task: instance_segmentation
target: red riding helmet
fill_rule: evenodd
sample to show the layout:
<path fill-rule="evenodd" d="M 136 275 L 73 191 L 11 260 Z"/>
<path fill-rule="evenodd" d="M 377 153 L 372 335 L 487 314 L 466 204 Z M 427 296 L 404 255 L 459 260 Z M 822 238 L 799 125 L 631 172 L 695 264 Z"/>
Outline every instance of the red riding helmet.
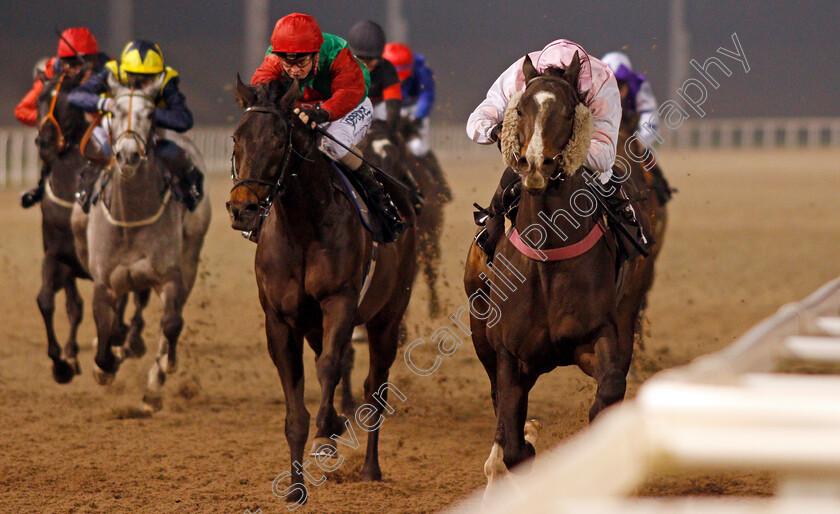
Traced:
<path fill-rule="evenodd" d="M 311 53 L 319 51 L 324 39 L 322 32 L 315 18 L 305 14 L 294 13 L 286 16 L 277 21 L 272 34 L 270 42 L 272 46 L 272 51 L 276 53 Z"/>
<path fill-rule="evenodd" d="M 399 43 L 387 43 L 382 54 L 384 58 L 391 62 L 397 70 L 399 79 L 401 82 L 412 74 L 414 61 L 414 54 L 407 45 Z"/>
<path fill-rule="evenodd" d="M 69 28 L 63 31 L 59 40 L 57 54 L 59 58 L 75 57 L 74 49 L 80 56 L 96 54 L 99 52 L 97 41 L 88 29 L 84 27 L 78 27 L 76 28 Z M 71 45 L 72 49 L 68 46 L 67 42 Z"/>

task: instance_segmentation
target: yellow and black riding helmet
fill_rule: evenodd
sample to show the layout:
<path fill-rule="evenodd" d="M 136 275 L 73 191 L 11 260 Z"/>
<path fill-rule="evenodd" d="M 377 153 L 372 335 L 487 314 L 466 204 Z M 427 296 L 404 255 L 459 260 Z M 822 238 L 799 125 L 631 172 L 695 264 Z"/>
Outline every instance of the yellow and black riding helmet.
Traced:
<path fill-rule="evenodd" d="M 124 48 L 120 56 L 119 71 L 119 80 L 124 84 L 129 84 L 130 74 L 142 78 L 146 78 L 150 79 L 157 76 L 165 70 L 163 54 L 160 48 L 156 43 L 146 40 L 135 40 L 128 43 Z"/>

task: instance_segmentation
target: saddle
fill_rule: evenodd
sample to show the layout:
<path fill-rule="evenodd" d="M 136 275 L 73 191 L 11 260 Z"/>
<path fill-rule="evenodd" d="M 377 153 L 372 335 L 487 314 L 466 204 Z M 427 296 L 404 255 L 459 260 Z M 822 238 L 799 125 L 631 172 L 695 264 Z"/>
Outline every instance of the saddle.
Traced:
<path fill-rule="evenodd" d="M 365 228 L 370 232 L 373 239 L 377 244 L 384 244 L 384 231 L 381 220 L 372 207 L 371 202 L 365 190 L 356 180 L 353 174 L 343 169 L 344 167 L 340 162 L 330 161 L 336 173 L 337 180 L 334 180 L 334 187 L 348 198 L 358 214 Z"/>

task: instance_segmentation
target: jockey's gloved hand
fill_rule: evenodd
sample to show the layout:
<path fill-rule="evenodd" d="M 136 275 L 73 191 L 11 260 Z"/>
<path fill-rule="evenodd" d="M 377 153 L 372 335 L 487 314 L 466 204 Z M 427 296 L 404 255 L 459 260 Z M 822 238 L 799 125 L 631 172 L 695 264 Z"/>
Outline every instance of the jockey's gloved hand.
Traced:
<path fill-rule="evenodd" d="M 491 129 L 490 138 L 492 142 L 496 142 L 498 148 L 501 152 L 501 146 L 500 135 L 503 125 L 502 121 Z"/>
<path fill-rule="evenodd" d="M 115 104 L 114 99 L 109 97 L 105 97 L 100 99 L 97 103 L 97 107 L 100 111 L 107 112 L 112 112 L 114 108 Z"/>
<path fill-rule="evenodd" d="M 294 109 L 294 113 L 298 114 L 303 123 L 308 124 L 313 128 L 317 125 L 329 121 L 329 113 L 325 110 L 319 107 L 300 110 L 299 108 Z"/>

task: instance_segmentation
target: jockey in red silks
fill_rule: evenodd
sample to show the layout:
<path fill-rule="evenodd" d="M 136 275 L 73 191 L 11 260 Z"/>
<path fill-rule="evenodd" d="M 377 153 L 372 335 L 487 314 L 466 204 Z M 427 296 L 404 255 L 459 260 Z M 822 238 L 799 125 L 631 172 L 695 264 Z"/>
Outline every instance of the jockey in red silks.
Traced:
<path fill-rule="evenodd" d="M 100 71 L 109 58 L 98 50 L 98 42 L 87 28 L 83 27 L 65 29 L 59 38 L 57 57 L 50 58 L 40 71 L 48 80 L 63 72 L 68 78 L 74 77 L 80 73 L 88 75 Z M 36 102 L 43 89 L 44 85 L 40 77 L 36 76 L 31 89 L 15 108 L 15 117 L 23 124 L 29 126 L 36 126 L 38 117 Z M 44 183 L 49 173 L 49 166 L 43 165 L 41 171 L 41 175 L 37 186 L 25 192 L 21 198 L 21 203 L 24 208 L 28 208 L 42 200 L 44 189 Z"/>
<path fill-rule="evenodd" d="M 588 154 L 584 163 L 586 168 L 599 174 L 598 179 L 603 185 L 609 182 L 616 157 L 616 148 L 622 111 L 619 90 L 613 73 L 603 62 L 589 55 L 580 45 L 562 38 L 550 43 L 540 51 L 528 54 L 537 71 L 541 73 L 550 66 L 566 69 L 576 53 L 580 57 L 581 67 L 577 87 L 584 95 L 584 102 L 591 111 L 594 122 L 594 128 Z M 492 144 L 499 140 L 503 119 L 511 97 L 525 90 L 526 86 L 523 70 L 524 55 L 503 72 L 492 85 L 485 98 L 469 117 L 466 128 L 468 137 L 479 144 Z M 497 241 L 504 230 L 504 211 L 503 194 L 508 188 L 519 193 L 515 185 L 519 178 L 518 174 L 508 167 L 504 172 L 499 186 L 491 202 L 484 230 L 477 237 L 477 245 L 491 258 Z M 633 211 L 622 188 L 616 185 L 605 203 L 629 222 L 638 225 Z"/>
<path fill-rule="evenodd" d="M 348 147 L 358 144 L 367 132 L 372 120 L 372 104 L 367 96 L 369 81 L 368 69 L 355 59 L 346 41 L 334 35 L 323 33 L 315 19 L 305 14 L 293 13 L 278 20 L 272 34 L 269 48 L 262 64 L 256 71 L 252 79 L 253 85 L 279 80 L 284 89 L 290 88 L 294 80 L 298 81 L 301 95 L 295 112 L 304 123 L 322 127 L 329 134 Z M 405 224 L 393 203 L 366 163 L 330 139 L 319 137 L 319 147 L 327 155 L 345 165 L 365 189 L 385 223 L 385 240 L 394 240 L 405 228 Z"/>

